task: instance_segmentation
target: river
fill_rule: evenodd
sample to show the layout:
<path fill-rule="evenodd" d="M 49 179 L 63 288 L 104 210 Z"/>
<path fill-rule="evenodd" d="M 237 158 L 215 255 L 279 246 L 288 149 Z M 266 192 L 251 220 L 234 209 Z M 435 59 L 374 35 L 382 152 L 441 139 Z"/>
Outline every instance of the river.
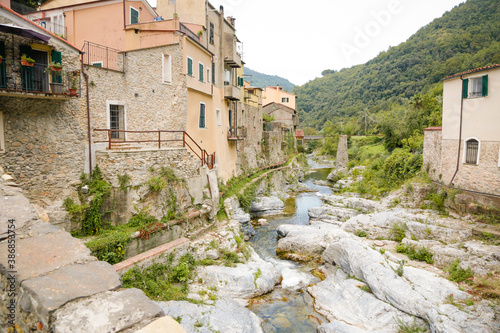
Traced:
<path fill-rule="evenodd" d="M 253 299 L 249 309 L 263 319 L 263 328 L 265 333 L 278 332 L 298 332 L 303 333 L 316 332 L 316 327 L 322 322 L 327 322 L 325 318 L 316 312 L 313 307 L 313 299 L 304 288 L 297 291 L 289 291 L 277 286 L 272 292 L 263 296 Z M 308 160 L 312 172 L 306 175 L 304 182 L 309 188 L 316 192 L 302 192 L 294 198 L 287 199 L 285 214 L 265 217 L 270 225 L 255 227 L 256 235 L 251 238 L 249 243 L 264 260 L 275 262 L 279 259 L 276 254 L 277 237 L 276 229 L 279 225 L 286 224 L 309 225 L 308 208 L 322 206 L 322 201 L 316 193 L 329 194 L 333 191 L 327 186 L 314 185 L 315 180 L 325 180 L 332 167 L 317 164 L 310 160 Z M 309 272 L 317 267 L 317 263 L 296 263 L 287 260 L 286 265 L 292 265 L 294 269 L 309 275 L 312 283 L 316 283 L 320 280 Z"/>

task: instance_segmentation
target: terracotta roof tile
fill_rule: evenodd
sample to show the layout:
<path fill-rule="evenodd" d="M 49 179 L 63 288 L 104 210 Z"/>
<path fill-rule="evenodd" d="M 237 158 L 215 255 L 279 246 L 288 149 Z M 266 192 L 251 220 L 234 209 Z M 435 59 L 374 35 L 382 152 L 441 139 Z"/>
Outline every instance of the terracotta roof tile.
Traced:
<path fill-rule="evenodd" d="M 465 72 L 452 75 L 445 77 L 444 80 L 445 80 L 457 77 L 464 75 L 470 74 L 486 70 L 493 69 L 499 67 L 500 67 L 500 64 L 494 64 L 496 65 L 492 65 L 479 68 L 471 70 Z"/>

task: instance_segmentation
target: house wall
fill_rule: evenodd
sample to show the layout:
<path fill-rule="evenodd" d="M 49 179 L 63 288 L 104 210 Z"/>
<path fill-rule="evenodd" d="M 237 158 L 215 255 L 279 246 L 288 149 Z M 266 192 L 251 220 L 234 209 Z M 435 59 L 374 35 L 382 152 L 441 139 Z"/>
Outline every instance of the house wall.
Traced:
<path fill-rule="evenodd" d="M 19 96 L 1 96 L 0 101 L 0 111 L 3 116 L 3 133 L 5 141 L 5 152 L 0 154 L 0 164 L 8 174 L 12 175 L 25 192 L 25 195 L 37 203 L 48 205 L 54 200 L 62 198 L 71 193 L 71 184 L 79 180 L 84 167 L 84 145 L 86 138 L 84 104 L 83 98 L 75 97 L 60 99 L 43 98 L 32 96 L 28 98 L 21 93 Z M 79 52 L 53 36 L 43 48 L 54 49 L 62 53 L 62 63 L 65 70 L 80 70 Z M 31 44 L 32 40 L 1 33 L 0 38 L 6 42 L 6 60 L 20 60 L 19 44 Z M 19 24 L 19 22 L 10 20 L 5 16 L 0 16 L 0 23 L 10 23 Z M 15 55 L 12 55 L 12 40 L 14 40 Z"/>
<path fill-rule="evenodd" d="M 500 68 L 483 71 L 463 76 L 465 78 L 473 78 L 488 75 L 488 96 L 477 98 L 468 98 L 463 100 L 462 144 L 458 153 L 458 144 L 460 121 L 460 112 L 462 93 L 462 81 L 458 78 L 446 80 L 444 84 L 443 99 L 442 153 L 441 160 L 442 180 L 446 185 L 450 182 L 457 167 L 457 154 L 459 168 L 453 184 L 467 190 L 496 194 L 500 194 L 500 132 L 497 127 L 500 122 Z M 479 154 L 478 165 L 466 164 L 463 158 L 466 139 L 474 137 L 480 141 Z"/>
<path fill-rule="evenodd" d="M 442 144 L 442 131 L 437 129 L 429 130 L 426 129 L 424 132 L 424 140 L 423 159 L 424 171 L 425 169 L 433 180 L 439 181 L 442 176 L 442 162 L 441 158 L 442 150 L 441 144 Z"/>
<path fill-rule="evenodd" d="M 297 108 L 296 107 L 296 95 L 283 91 L 281 87 L 275 87 L 269 86 L 264 90 L 263 95 L 263 104 L 264 106 L 274 102 L 285 105 L 293 109 Z M 282 98 L 289 98 L 289 102 L 282 102 Z"/>
<path fill-rule="evenodd" d="M 165 19 L 169 19 L 174 17 L 174 13 L 177 12 L 179 17 L 182 22 L 184 22 L 201 25 L 205 26 L 206 18 L 205 10 L 206 8 L 206 0 L 190 0 L 176 1 L 176 4 L 169 4 L 169 0 L 158 0 L 157 3 L 156 12 Z"/>

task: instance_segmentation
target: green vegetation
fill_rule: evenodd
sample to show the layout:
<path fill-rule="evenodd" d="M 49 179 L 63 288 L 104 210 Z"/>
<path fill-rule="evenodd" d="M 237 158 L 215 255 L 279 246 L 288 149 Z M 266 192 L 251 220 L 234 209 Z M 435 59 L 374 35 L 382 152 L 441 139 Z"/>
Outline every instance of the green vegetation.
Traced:
<path fill-rule="evenodd" d="M 400 242 L 404 239 L 406 235 L 407 227 L 405 223 L 399 222 L 397 222 L 393 224 L 391 229 L 390 231 L 392 236 L 395 241 Z"/>
<path fill-rule="evenodd" d="M 263 120 L 267 122 L 271 122 L 276 120 L 274 116 L 275 115 L 271 115 L 264 113 L 263 114 Z"/>
<path fill-rule="evenodd" d="M 401 277 L 402 275 L 403 277 L 404 269 L 404 265 L 406 262 L 405 260 L 401 260 L 400 262 L 399 260 L 399 265 L 395 271 L 397 275 Z"/>
<path fill-rule="evenodd" d="M 362 290 L 369 293 L 373 293 L 372 292 L 371 288 L 367 285 L 361 285 L 363 286 L 358 287 Z"/>
<path fill-rule="evenodd" d="M 427 328 L 417 323 L 415 316 L 412 323 L 408 323 L 403 320 L 399 318 L 395 318 L 394 320 L 398 326 L 398 333 L 423 333 L 428 332 Z"/>
<path fill-rule="evenodd" d="M 367 233 L 363 230 L 359 229 L 357 231 L 356 229 L 355 235 L 359 237 L 367 237 Z"/>
<path fill-rule="evenodd" d="M 136 266 L 124 274 L 122 278 L 122 283 L 125 288 L 137 288 L 143 290 L 148 297 L 157 301 L 180 300 L 187 300 L 188 288 L 188 281 L 192 276 L 195 266 L 195 261 L 191 254 L 187 254 L 181 257 L 177 266 L 173 266 L 173 255 L 170 255 L 165 263 L 155 263 L 146 268 L 139 268 Z"/>
<path fill-rule="evenodd" d="M 396 247 L 396 251 L 399 253 L 404 253 L 412 260 L 426 261 L 429 265 L 434 263 L 433 256 L 434 254 L 426 247 L 422 246 L 417 248 L 413 246 L 409 245 L 398 244 Z"/>
<path fill-rule="evenodd" d="M 420 130 L 428 125 L 439 125 L 440 107 L 428 109 L 425 113 L 425 123 L 411 122 L 412 126 L 408 128 L 400 126 L 406 113 L 408 120 L 412 120 L 410 99 L 417 94 L 428 95 L 430 99 L 426 100 L 422 96 L 423 103 L 440 101 L 431 99 L 439 96 L 442 88 L 442 79 L 449 75 L 488 65 L 500 63 L 500 24 L 498 18 L 500 7 L 497 0 L 470 0 L 453 9 L 419 30 L 404 43 L 390 48 L 365 64 L 343 69 L 339 71 L 329 70 L 322 71 L 323 77 L 311 81 L 302 86 L 295 87 L 293 91 L 298 97 L 297 104 L 302 125 L 322 129 L 328 120 L 337 123 L 343 123 L 353 135 L 364 133 L 365 120 L 368 126 L 368 132 L 391 132 L 408 138 L 414 127 Z M 392 139 L 392 134 L 387 139 Z"/>
<path fill-rule="evenodd" d="M 433 209 L 438 211 L 442 213 L 446 213 L 446 209 L 444 203 L 447 196 L 447 192 L 443 189 L 442 191 L 438 193 L 434 191 L 428 194 L 425 198 L 425 200 L 429 200 L 431 202 L 428 204 L 424 204 L 420 207 L 423 209 Z"/>
<path fill-rule="evenodd" d="M 274 75 L 269 75 L 261 73 L 245 67 L 245 76 L 249 75 L 249 79 L 247 80 L 252 86 L 257 87 L 264 88 L 268 86 L 276 86 L 278 85 L 284 88 L 282 89 L 289 92 L 296 86 L 288 80 L 284 78 Z"/>
<path fill-rule="evenodd" d="M 260 278 L 262 276 L 262 272 L 261 272 L 260 268 L 253 274 L 254 276 L 254 284 L 256 289 L 257 287 L 257 282 L 256 282 L 258 278 Z"/>
<path fill-rule="evenodd" d="M 464 269 L 461 267 L 460 263 L 460 259 L 457 258 L 449 267 L 448 270 L 449 275 L 448 279 L 456 282 L 469 281 L 471 280 L 474 274 L 472 270 L 470 268 Z"/>

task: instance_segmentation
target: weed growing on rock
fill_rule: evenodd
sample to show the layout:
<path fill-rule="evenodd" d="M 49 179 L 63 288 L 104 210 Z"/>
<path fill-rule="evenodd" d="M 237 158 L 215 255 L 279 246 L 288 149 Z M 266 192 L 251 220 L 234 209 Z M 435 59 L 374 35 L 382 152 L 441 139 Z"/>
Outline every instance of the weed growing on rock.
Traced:
<path fill-rule="evenodd" d="M 448 269 L 449 276 L 448 279 L 455 282 L 460 282 L 464 281 L 469 280 L 473 277 L 474 273 L 473 272 L 470 268 L 464 269 L 460 266 L 460 259 L 457 258 L 450 266 Z"/>
<path fill-rule="evenodd" d="M 254 276 L 254 284 L 256 289 L 257 287 L 257 282 L 256 282 L 258 278 L 262 276 L 262 272 L 261 272 L 260 268 L 253 274 Z"/>
<path fill-rule="evenodd" d="M 393 224 L 391 229 L 390 231 L 392 236 L 395 241 L 400 242 L 405 238 L 407 229 L 407 225 L 405 223 L 399 222 L 397 222 Z"/>
<path fill-rule="evenodd" d="M 402 275 L 403 277 L 404 269 L 404 265 L 406 262 L 405 260 L 401 260 L 400 262 L 399 260 L 399 265 L 395 272 L 396 272 L 397 275 L 401 277 Z"/>
<path fill-rule="evenodd" d="M 414 316 L 413 322 L 409 323 L 405 322 L 403 319 L 399 318 L 394 318 L 395 321 L 398 327 L 398 333 L 424 333 L 428 332 L 427 328 L 421 325 L 417 322 L 415 317 Z"/>
<path fill-rule="evenodd" d="M 223 250 L 222 259 L 224 263 L 224 266 L 228 267 L 232 267 L 236 266 L 236 264 L 240 262 L 239 259 L 238 255 L 234 252 L 225 250 Z"/>
<path fill-rule="evenodd" d="M 434 255 L 428 248 L 423 246 L 416 248 L 412 245 L 408 245 L 398 244 L 396 247 L 396 251 L 399 253 L 404 253 L 412 260 L 426 261 L 429 265 L 434 263 L 433 256 Z"/>
<path fill-rule="evenodd" d="M 358 229 L 355 233 L 356 236 L 361 237 L 367 237 L 367 233 L 364 230 Z"/>
<path fill-rule="evenodd" d="M 362 290 L 369 293 L 373 293 L 371 289 L 368 285 L 361 285 L 363 286 L 358 287 Z"/>
<path fill-rule="evenodd" d="M 122 175 L 117 175 L 119 186 L 121 190 L 125 190 L 130 180 L 130 176 L 126 173 Z"/>

